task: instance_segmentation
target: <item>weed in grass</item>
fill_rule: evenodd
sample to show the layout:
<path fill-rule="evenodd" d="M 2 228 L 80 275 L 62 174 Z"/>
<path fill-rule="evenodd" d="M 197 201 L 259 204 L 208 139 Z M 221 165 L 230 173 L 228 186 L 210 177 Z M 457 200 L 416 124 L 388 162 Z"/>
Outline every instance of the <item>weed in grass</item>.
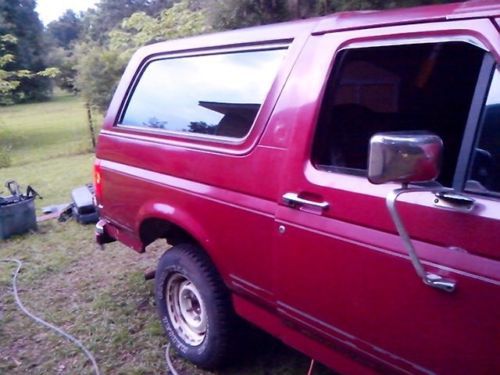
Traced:
<path fill-rule="evenodd" d="M 163 327 L 161 325 L 159 320 L 155 320 L 150 322 L 149 322 L 145 325 L 144 329 L 147 334 L 152 337 L 160 337 L 164 335 Z"/>
<path fill-rule="evenodd" d="M 11 160 L 10 152 L 12 148 L 12 146 L 8 145 L 0 145 L 0 168 L 10 167 L 12 161 Z M 2 135 L 0 135 L 1 139 Z"/>

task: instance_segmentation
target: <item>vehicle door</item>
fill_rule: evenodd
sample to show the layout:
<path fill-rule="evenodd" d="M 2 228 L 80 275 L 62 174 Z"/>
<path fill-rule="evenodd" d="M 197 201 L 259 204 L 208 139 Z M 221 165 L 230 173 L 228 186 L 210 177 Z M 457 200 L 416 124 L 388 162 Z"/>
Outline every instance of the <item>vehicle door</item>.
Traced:
<path fill-rule="evenodd" d="M 498 31 L 489 19 L 380 28 L 313 35 L 288 84 L 301 95 L 293 95 L 301 115 L 287 118 L 294 130 L 285 167 L 288 172 L 280 189 L 283 199 L 276 216 L 275 286 L 278 310 L 287 323 L 311 335 L 325 345 L 384 371 L 393 370 L 414 373 L 491 373 L 500 368 L 500 236 L 500 138 L 499 103 L 500 80 L 497 66 L 500 46 Z M 427 271 L 456 282 L 456 290 L 448 292 L 425 285 L 417 275 L 386 207 L 386 195 L 401 186 L 396 184 L 372 185 L 366 177 L 369 138 L 377 132 L 423 130 L 439 135 L 443 141 L 444 151 L 440 177 L 434 185 L 455 189 L 475 202 L 470 210 L 444 203 L 429 191 L 402 195 L 398 208 L 420 260 Z"/>

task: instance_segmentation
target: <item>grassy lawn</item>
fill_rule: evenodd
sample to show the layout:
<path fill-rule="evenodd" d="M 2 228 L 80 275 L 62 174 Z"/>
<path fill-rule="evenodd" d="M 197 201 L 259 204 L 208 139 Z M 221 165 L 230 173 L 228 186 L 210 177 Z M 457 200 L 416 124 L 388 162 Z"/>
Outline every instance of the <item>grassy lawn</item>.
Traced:
<path fill-rule="evenodd" d="M 49 102 L 0 107 L 0 166 L 2 166 L 2 158 L 9 158 L 10 165 L 18 165 L 70 155 L 81 154 L 92 152 L 92 146 L 87 123 L 87 117 L 84 102 L 77 97 L 69 95 L 59 95 Z M 101 121 L 102 116 L 96 115 L 96 125 Z"/>
<path fill-rule="evenodd" d="M 98 250 L 94 244 L 92 226 L 83 226 L 71 221 L 64 223 L 48 221 L 39 224 L 39 231 L 0 242 L 0 259 L 14 257 L 21 259 L 25 263 L 19 278 L 19 293 L 28 309 L 80 339 L 94 354 L 104 374 L 162 374 L 166 372 L 163 348 L 166 340 L 155 311 L 152 281 L 145 281 L 143 277 L 144 270 L 153 268 L 162 252 L 167 248 L 163 242 L 150 245 L 146 254 L 140 255 L 118 243 L 109 244 L 105 251 Z M 9 179 L 16 179 L 24 187 L 29 183 L 43 195 L 45 200 L 36 200 L 37 208 L 51 204 L 69 202 L 72 188 L 90 182 L 93 157 L 86 125 L 86 116 L 82 102 L 76 97 L 64 96 L 47 103 L 0 107 L 0 150 L 8 150 L 10 167 L 0 169 L 0 184 Z M 10 277 L 15 265 L 0 264 L 0 374 L 89 374 L 93 371 L 87 359 L 77 348 L 58 336 L 33 322 L 18 311 L 10 291 Z M 309 363 L 308 359 L 267 336 L 254 332 L 241 344 L 244 354 L 230 367 L 217 373 L 224 374 L 306 374 Z M 211 374 L 196 368 L 174 356 L 174 363 L 180 374 Z M 330 373 L 319 366 L 314 374 Z"/>

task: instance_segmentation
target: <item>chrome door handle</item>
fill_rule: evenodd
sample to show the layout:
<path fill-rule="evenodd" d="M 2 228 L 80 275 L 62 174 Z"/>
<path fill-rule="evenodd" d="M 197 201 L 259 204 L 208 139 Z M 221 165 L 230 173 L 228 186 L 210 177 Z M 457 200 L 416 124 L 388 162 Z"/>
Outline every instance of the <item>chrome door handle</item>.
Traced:
<path fill-rule="evenodd" d="M 294 208 L 301 206 L 308 206 L 320 209 L 321 210 L 325 210 L 329 207 L 329 203 L 324 201 L 322 202 L 318 202 L 305 199 L 299 197 L 297 193 L 289 192 L 282 195 L 283 202 L 288 206 Z"/>

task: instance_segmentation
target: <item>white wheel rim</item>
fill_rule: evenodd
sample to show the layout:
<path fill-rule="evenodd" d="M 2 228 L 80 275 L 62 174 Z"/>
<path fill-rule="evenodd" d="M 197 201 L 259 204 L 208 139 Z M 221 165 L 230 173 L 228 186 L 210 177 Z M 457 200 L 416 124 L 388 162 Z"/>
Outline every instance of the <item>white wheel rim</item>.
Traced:
<path fill-rule="evenodd" d="M 169 319 L 177 335 L 187 344 L 193 346 L 201 345 L 205 337 L 207 329 L 207 323 L 206 310 L 203 301 L 199 292 L 195 285 L 185 276 L 179 273 L 176 273 L 169 278 L 165 292 Z"/>

